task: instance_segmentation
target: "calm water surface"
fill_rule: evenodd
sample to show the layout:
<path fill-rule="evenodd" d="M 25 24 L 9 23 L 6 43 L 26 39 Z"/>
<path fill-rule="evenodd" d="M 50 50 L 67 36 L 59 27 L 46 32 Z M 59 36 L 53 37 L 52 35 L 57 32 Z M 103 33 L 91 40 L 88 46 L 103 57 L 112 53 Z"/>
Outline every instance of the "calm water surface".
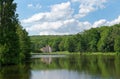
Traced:
<path fill-rule="evenodd" d="M 120 56 L 89 56 L 71 55 L 67 56 L 63 55 L 34 55 L 31 60 L 32 61 L 28 61 L 28 63 L 19 65 L 20 66 L 10 66 L 0 67 L 0 79 L 120 79 Z"/>

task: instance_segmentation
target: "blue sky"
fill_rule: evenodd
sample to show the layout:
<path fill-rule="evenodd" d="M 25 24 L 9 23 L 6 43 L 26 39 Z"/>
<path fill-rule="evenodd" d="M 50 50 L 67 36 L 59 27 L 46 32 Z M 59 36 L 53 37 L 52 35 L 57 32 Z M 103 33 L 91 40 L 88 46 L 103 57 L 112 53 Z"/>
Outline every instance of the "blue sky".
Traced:
<path fill-rule="evenodd" d="M 75 34 L 82 31 L 92 28 L 98 27 L 106 25 L 109 26 L 120 23 L 120 8 L 119 6 L 120 0 L 15 0 L 15 1 L 17 4 L 17 12 L 19 15 L 19 19 L 21 23 L 21 24 L 29 33 L 29 35 L 56 35 L 71 34 Z"/>

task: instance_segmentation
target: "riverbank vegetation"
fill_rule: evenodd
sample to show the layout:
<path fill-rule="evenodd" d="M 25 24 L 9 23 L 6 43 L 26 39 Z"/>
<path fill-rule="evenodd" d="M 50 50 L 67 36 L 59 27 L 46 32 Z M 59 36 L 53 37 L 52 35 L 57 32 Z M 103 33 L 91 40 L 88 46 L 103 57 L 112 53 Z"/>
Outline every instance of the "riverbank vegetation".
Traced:
<path fill-rule="evenodd" d="M 81 32 L 77 34 L 73 35 L 63 35 L 57 36 L 59 35 L 53 36 L 55 35 L 41 36 L 31 36 L 30 39 L 31 37 L 32 47 L 32 51 L 35 52 L 39 52 L 40 50 L 40 48 L 45 47 L 43 46 L 50 45 L 52 48 L 54 53 L 55 52 L 61 51 L 78 52 L 82 53 L 93 52 L 103 52 L 101 53 L 111 52 L 111 53 L 115 52 L 119 53 L 120 51 L 120 24 L 115 24 L 117 25 L 109 26 L 104 26 L 96 28 L 91 28 L 90 30 L 86 30 L 83 32 Z"/>
<path fill-rule="evenodd" d="M 15 13 L 16 9 L 16 3 L 14 3 L 14 0 L 0 0 L 0 65 L 6 65 L 13 64 L 17 64 L 30 57 L 30 40 L 28 34 L 25 29 L 23 29 L 19 22 L 18 17 L 17 19 L 18 15 Z"/>
<path fill-rule="evenodd" d="M 88 56 L 120 56 L 120 54 L 115 52 L 103 52 L 105 53 L 101 52 L 87 52 L 85 53 L 75 52 L 61 51 L 57 51 L 59 52 L 46 53 L 34 53 L 34 52 L 30 54 L 33 55 L 69 55 L 67 56 L 71 55 L 75 55 Z"/>

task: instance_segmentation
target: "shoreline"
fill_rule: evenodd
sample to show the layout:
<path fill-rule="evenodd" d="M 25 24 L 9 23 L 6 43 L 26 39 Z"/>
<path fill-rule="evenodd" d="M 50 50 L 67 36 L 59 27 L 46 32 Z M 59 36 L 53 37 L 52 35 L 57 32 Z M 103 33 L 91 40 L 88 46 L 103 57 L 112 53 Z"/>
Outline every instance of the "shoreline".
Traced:
<path fill-rule="evenodd" d="M 105 53 L 99 52 L 89 52 L 83 53 L 77 52 L 73 52 L 61 51 L 63 52 L 59 52 L 45 53 L 31 53 L 31 55 L 76 55 L 74 54 L 79 55 L 109 55 L 113 56 L 116 55 L 120 55 L 119 53 L 113 52 L 103 52 Z"/>

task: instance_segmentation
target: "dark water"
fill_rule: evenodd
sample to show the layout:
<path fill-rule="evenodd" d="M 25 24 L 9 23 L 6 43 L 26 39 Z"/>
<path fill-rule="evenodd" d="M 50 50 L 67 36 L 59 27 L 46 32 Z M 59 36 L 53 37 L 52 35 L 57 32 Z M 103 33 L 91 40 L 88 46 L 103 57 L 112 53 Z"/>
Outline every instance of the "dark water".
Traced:
<path fill-rule="evenodd" d="M 32 57 L 31 61 L 28 61 L 29 63 L 18 65 L 20 66 L 10 66 L 0 67 L 0 79 L 120 79 L 120 56 L 87 56 L 73 55 L 69 56 L 61 55 L 52 55 L 48 56 L 44 55 L 41 56 L 37 55 Z"/>

